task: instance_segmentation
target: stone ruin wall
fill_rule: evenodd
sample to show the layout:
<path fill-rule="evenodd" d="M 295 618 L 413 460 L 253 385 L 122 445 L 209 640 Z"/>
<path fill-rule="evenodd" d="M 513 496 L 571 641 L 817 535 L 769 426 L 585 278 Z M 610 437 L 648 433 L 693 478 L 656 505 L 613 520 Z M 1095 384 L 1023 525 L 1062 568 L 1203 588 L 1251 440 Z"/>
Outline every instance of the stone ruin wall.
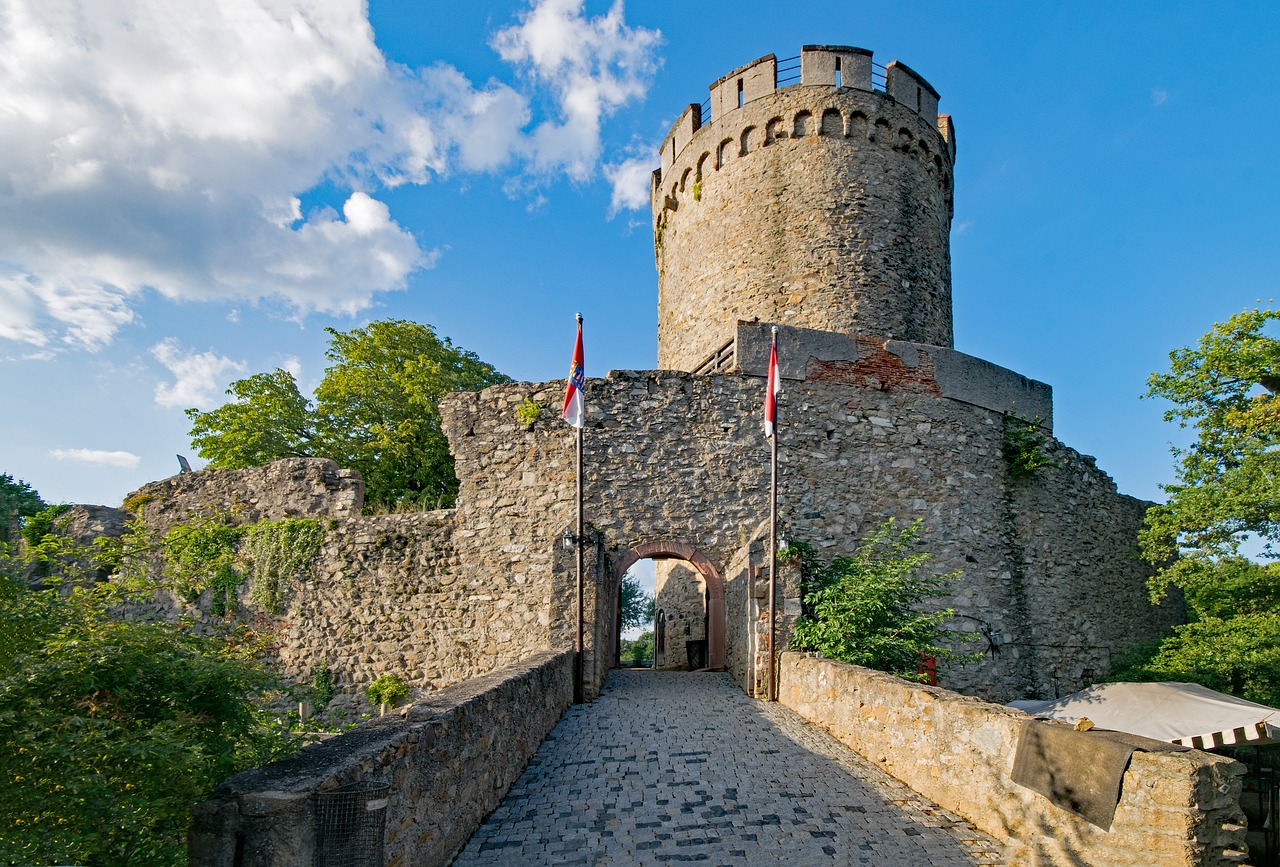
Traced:
<path fill-rule="evenodd" d="M 222 515 L 242 524 L 297 516 L 320 519 L 325 538 L 313 566 L 287 585 L 278 614 L 256 607 L 249 580 L 237 590 L 237 616 L 272 630 L 277 664 L 286 677 L 306 683 L 317 669 L 328 668 L 338 693 L 327 712 L 342 719 L 371 710 L 362 689 L 382 674 L 396 674 L 411 687 L 411 700 L 523 659 L 552 645 L 551 618 L 565 615 L 551 604 L 547 586 L 534 586 L 523 568 L 494 572 L 474 566 L 484 555 L 466 556 L 476 536 L 460 530 L 454 510 L 379 516 L 360 515 L 364 490 L 359 475 L 322 459 L 290 459 L 247 470 L 207 470 L 151 483 L 126 499 L 158 537 L 183 521 Z M 129 606 L 128 615 L 138 617 L 170 617 L 179 613 L 198 614 L 213 622 L 208 591 L 193 603 L 164 592 L 151 604 Z M 599 568 L 593 551 L 588 568 Z"/>
<path fill-rule="evenodd" d="M 690 106 L 668 136 L 651 187 L 656 263 L 659 274 L 659 367 L 692 370 L 733 335 L 736 320 L 748 318 L 831 331 L 865 333 L 950 347 L 953 343 L 949 236 L 952 208 L 954 133 L 949 118 L 937 116 L 937 96 L 929 85 L 901 64 L 890 64 L 889 93 L 872 89 L 869 51 L 863 81 L 846 61 L 841 87 L 834 86 L 834 71 L 817 69 L 840 49 L 806 46 L 802 84 L 775 89 L 775 61 L 771 55 L 737 70 L 712 86 L 714 119 L 703 125 L 699 106 Z M 744 104 L 716 97 L 735 80 L 744 80 Z"/>
<path fill-rule="evenodd" d="M 176 524 L 217 514 L 230 516 L 243 523 L 299 517 L 347 518 L 360 515 L 364 502 L 364 484 L 358 472 L 339 468 L 335 461 L 324 459 L 293 458 L 243 470 L 206 469 L 196 473 L 185 473 L 148 484 L 126 497 L 124 504 L 127 511 L 142 514 L 149 529 L 162 535 Z"/>

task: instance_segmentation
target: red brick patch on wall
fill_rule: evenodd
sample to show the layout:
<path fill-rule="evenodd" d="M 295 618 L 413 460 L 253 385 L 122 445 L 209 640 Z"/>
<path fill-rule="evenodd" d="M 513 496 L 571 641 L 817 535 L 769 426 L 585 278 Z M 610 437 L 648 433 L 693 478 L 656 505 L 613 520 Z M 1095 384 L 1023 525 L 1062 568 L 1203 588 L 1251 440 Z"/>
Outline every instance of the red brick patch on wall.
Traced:
<path fill-rule="evenodd" d="M 913 368 L 906 366 L 902 358 L 886 350 L 884 341 L 865 340 L 860 337 L 857 341 L 859 357 L 857 361 L 814 361 L 807 375 L 807 381 L 835 382 L 887 391 L 900 390 L 912 393 L 939 394 L 933 358 L 925 352 L 918 352 L 919 363 Z"/>

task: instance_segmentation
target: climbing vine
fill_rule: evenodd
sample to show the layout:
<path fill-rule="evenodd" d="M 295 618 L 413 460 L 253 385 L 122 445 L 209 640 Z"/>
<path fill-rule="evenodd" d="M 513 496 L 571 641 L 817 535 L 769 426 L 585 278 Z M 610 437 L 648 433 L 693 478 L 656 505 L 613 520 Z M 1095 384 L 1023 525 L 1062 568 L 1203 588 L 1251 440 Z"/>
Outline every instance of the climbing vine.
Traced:
<path fill-rule="evenodd" d="M 162 545 L 164 562 L 162 573 L 174 589 L 189 601 L 194 601 L 205 588 L 214 590 L 213 612 L 220 615 L 227 612 L 228 606 L 234 611 L 235 588 L 244 580 L 237 563 L 237 546 L 245 534 L 246 528 L 229 524 L 226 515 L 214 515 L 174 526 L 165 536 Z"/>
<path fill-rule="evenodd" d="M 161 572 L 175 591 L 192 603 L 207 589 L 211 594 L 211 612 L 219 617 L 235 613 L 236 592 L 248 577 L 253 579 L 252 600 L 261 607 L 277 614 L 285 583 L 312 563 L 325 536 L 318 520 L 302 518 L 270 521 L 264 519 L 251 526 L 232 524 L 233 515 L 218 513 L 174 526 L 157 546 L 141 521 L 137 521 L 108 557 L 123 578 L 145 574 L 148 558 L 157 552 L 162 558 Z"/>
<path fill-rule="evenodd" d="M 248 529 L 243 550 L 253 579 L 252 598 L 258 606 L 277 614 L 285 585 L 293 577 L 309 566 L 317 555 L 324 536 L 320 523 L 316 519 L 297 518 L 278 521 L 263 520 Z"/>
<path fill-rule="evenodd" d="M 1039 469 L 1059 466 L 1058 463 L 1049 458 L 1046 452 L 1049 439 L 1042 430 L 1043 420 L 1040 416 L 1032 419 L 1010 415 L 1005 417 L 1004 437 L 1002 448 L 1002 454 L 1008 466 L 1011 478 L 1016 479 L 1026 478 Z"/>

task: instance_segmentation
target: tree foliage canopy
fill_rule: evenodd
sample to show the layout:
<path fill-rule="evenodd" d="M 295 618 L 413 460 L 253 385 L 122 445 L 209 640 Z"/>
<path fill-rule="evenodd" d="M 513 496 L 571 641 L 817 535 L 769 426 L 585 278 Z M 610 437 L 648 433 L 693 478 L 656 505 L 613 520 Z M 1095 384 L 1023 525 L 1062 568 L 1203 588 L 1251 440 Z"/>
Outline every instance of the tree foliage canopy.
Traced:
<path fill-rule="evenodd" d="M 653 596 L 644 592 L 638 580 L 627 574 L 622 581 L 619 596 L 623 629 L 637 628 L 652 624 L 655 616 L 655 600 Z"/>
<path fill-rule="evenodd" d="M 1242 312 L 1213 327 L 1195 346 L 1170 352 L 1171 370 L 1150 376 L 1148 396 L 1164 398 L 1174 405 L 1164 413 L 1165 419 L 1194 429 L 1197 438 L 1188 448 L 1173 450 L 1179 461 L 1176 483 L 1162 486 L 1169 496 L 1167 503 L 1150 508 L 1142 536 L 1143 551 L 1152 562 L 1161 563 L 1176 554 L 1196 560 L 1236 555 L 1243 540 L 1254 534 L 1269 550 L 1280 534 L 1280 408 L 1276 392 L 1280 390 L 1280 341 L 1264 333 L 1264 327 L 1280 318 L 1280 312 L 1255 310 Z"/>
<path fill-rule="evenodd" d="M 1280 369 L 1280 341 L 1264 333 L 1280 312 L 1256 310 L 1242 312 L 1215 326 L 1195 345 L 1170 352 L 1170 370 L 1150 376 L 1148 396 L 1167 399 L 1172 405 L 1164 419 L 1195 429 L 1195 440 L 1186 449 L 1173 449 L 1179 461 L 1176 483 L 1163 486 L 1168 502 L 1150 507 L 1140 538 L 1144 556 L 1159 568 L 1151 583 L 1153 601 L 1162 598 L 1170 584 L 1182 589 L 1190 622 L 1175 628 L 1172 635 L 1134 651 L 1114 668 L 1111 679 L 1191 681 L 1262 703 L 1280 705 L 1280 572 L 1274 563 L 1258 563 L 1241 556 L 1241 547 L 1248 539 L 1262 542 L 1264 558 L 1275 556 L 1274 545 L 1280 537 Z"/>
<path fill-rule="evenodd" d="M 900 528 L 891 518 L 849 557 L 839 557 L 825 564 L 805 542 L 791 543 L 801 564 L 805 612 L 793 631 L 791 646 L 797 649 L 821 652 L 823 656 L 919 680 L 918 665 L 921 653 L 940 659 L 964 661 L 967 657 L 948 646 L 965 638 L 965 634 L 946 629 L 943 623 L 955 613 L 951 610 L 921 611 L 919 604 L 939 594 L 958 578 L 960 573 L 932 574 L 925 569 L 930 555 L 917 552 L 918 522 Z"/>
<path fill-rule="evenodd" d="M 430 508 L 452 504 L 458 492 L 453 463 L 440 423 L 438 403 L 448 393 L 477 390 L 511 380 L 471 353 L 437 336 L 431 326 L 389 319 L 345 332 L 326 329 L 329 334 L 328 366 L 312 401 L 302 395 L 292 374 L 280 369 L 233 382 L 227 393 L 235 400 L 209 412 L 188 409 L 193 446 L 215 467 L 240 469 L 287 457 L 325 457 L 362 473 L 369 506 L 388 508 L 407 503 Z"/>
<path fill-rule="evenodd" d="M 185 839 L 191 804 L 204 798 L 229 774 L 291 752 L 296 747 L 287 730 L 266 713 L 254 698 L 279 684 L 253 660 L 263 647 L 253 634 L 241 628 L 205 634 L 168 622 L 127 621 L 112 614 L 122 601 L 149 597 L 152 589 L 144 583 L 95 582 L 69 573 L 62 588 L 50 579 L 40 591 L 26 588 L 19 577 L 23 564 L 0 557 L 0 743 L 0 863 L 109 865 L 132 864 L 176 865 L 186 863 Z M 52 551 L 53 540 L 45 539 L 40 553 L 56 566 L 84 561 L 89 552 Z"/>
<path fill-rule="evenodd" d="M 46 505 L 34 488 L 23 480 L 17 479 L 7 473 L 0 473 L 0 543 L 8 543 L 9 537 L 11 515 L 15 515 L 20 519 L 32 516 L 45 509 Z"/>

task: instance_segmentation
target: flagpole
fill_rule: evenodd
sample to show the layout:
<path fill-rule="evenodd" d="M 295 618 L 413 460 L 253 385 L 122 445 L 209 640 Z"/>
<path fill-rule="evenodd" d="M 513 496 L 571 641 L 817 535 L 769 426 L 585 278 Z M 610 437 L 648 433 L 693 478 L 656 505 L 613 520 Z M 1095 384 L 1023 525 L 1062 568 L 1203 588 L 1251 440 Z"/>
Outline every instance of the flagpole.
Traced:
<path fill-rule="evenodd" d="M 770 558 L 768 592 L 769 596 L 768 615 L 768 701 L 777 701 L 776 688 L 776 656 L 775 649 L 777 546 L 777 489 L 778 467 L 778 443 L 779 435 L 775 392 L 774 397 L 774 420 L 771 441 L 770 527 Z M 778 328 L 775 324 L 772 328 L 772 359 L 776 359 L 778 332 Z M 770 382 L 768 387 L 772 389 L 775 372 L 770 370 Z"/>
<path fill-rule="evenodd" d="M 583 467 L 583 446 L 585 422 L 585 392 L 583 398 L 583 423 L 575 429 L 576 455 L 576 634 L 575 647 L 576 651 L 574 697 L 575 703 L 583 703 L 585 699 L 584 678 L 584 568 Z M 580 334 L 584 317 L 578 312 L 576 318 Z"/>

